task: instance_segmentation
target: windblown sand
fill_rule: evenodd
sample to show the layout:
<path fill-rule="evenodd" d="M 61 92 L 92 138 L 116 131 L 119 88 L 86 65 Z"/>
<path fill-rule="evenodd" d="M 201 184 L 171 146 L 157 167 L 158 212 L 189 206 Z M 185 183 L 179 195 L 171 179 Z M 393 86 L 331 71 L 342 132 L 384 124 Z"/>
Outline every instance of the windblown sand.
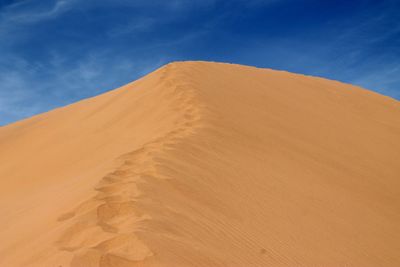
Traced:
<path fill-rule="evenodd" d="M 0 267 L 44 267 L 225 266 L 232 267 L 262 266 L 279 267 L 400 267 L 400 103 L 393 99 L 350 85 L 324 79 L 265 69 L 218 63 L 196 62 L 171 63 L 141 79 L 111 92 L 4 127 L 0 127 Z"/>

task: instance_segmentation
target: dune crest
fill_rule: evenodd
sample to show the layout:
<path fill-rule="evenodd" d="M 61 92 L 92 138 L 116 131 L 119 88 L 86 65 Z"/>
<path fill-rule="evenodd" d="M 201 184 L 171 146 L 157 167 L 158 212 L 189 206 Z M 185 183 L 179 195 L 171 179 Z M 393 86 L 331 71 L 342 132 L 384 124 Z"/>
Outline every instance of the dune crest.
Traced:
<path fill-rule="evenodd" d="M 114 170 L 103 177 L 95 188 L 98 194 L 83 203 L 76 209 L 61 216 L 59 221 L 74 219 L 74 223 L 63 235 L 58 242 L 60 249 L 75 252 L 71 266 L 132 266 L 135 262 L 142 261 L 154 255 L 151 251 L 135 234 L 146 220 L 151 220 L 150 216 L 143 214 L 136 206 L 140 193 L 137 185 L 145 180 L 167 179 L 159 169 L 163 166 L 160 161 L 168 146 L 172 146 L 195 131 L 196 127 L 201 126 L 193 124 L 200 121 L 201 113 L 199 106 L 192 103 L 196 101 L 195 92 L 187 85 L 173 78 L 173 74 L 169 75 L 175 66 L 171 65 L 164 68 L 160 81 L 161 86 L 171 95 L 171 103 L 177 110 L 178 116 L 173 128 L 162 136 L 144 144 L 141 148 L 122 155 L 116 160 L 121 163 Z"/>
<path fill-rule="evenodd" d="M 400 266 L 400 163 L 400 105 L 398 101 L 354 86 L 320 78 L 230 64 L 199 62 L 179 62 L 167 65 L 139 80 L 108 93 L 7 126 L 0 129 L 0 210 L 4 219 L 0 221 L 0 266 L 65 266 L 77 267 L 154 266 Z"/>

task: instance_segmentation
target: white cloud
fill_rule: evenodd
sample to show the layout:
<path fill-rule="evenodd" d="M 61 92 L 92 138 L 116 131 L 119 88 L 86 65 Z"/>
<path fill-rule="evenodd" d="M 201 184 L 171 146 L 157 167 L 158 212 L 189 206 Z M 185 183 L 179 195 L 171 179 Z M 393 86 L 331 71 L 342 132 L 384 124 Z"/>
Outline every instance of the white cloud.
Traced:
<path fill-rule="evenodd" d="M 32 96 L 33 92 L 29 90 L 29 85 L 20 72 L 14 71 L 8 72 L 2 72 L 0 75 L 0 82 L 1 86 L 0 95 L 0 125 L 6 123 L 10 122 L 11 120 L 20 119 L 26 116 L 36 113 L 39 109 L 38 105 L 33 101 L 28 101 L 31 99 L 35 99 L 35 96 Z"/>
<path fill-rule="evenodd" d="M 42 7 L 36 7 L 31 1 L 27 1 L 21 2 L 17 5 L 12 5 L 5 8 L 0 14 L 0 20 L 2 25 L 6 24 L 18 24 L 33 23 L 55 18 L 71 9 L 75 1 L 73 0 L 57 0 L 48 6 Z"/>
<path fill-rule="evenodd" d="M 400 63 L 394 63 L 392 64 L 385 65 L 380 64 L 376 64 L 376 68 L 368 72 L 364 73 L 355 79 L 350 82 L 356 84 L 368 89 L 375 90 L 381 93 L 386 94 L 390 94 L 400 98 L 400 88 L 395 88 L 394 85 L 400 85 Z"/>
<path fill-rule="evenodd" d="M 105 51 L 95 50 L 71 63 L 67 55 L 53 51 L 51 59 L 39 64 L 30 63 L 16 56 L 11 56 L 1 59 L 0 66 L 12 66 L 12 68 L 4 68 L 0 70 L 0 125 L 27 117 L 61 106 L 116 88 L 134 80 L 166 63 L 166 59 L 156 56 L 149 60 L 136 60 L 113 54 L 111 50 Z"/>

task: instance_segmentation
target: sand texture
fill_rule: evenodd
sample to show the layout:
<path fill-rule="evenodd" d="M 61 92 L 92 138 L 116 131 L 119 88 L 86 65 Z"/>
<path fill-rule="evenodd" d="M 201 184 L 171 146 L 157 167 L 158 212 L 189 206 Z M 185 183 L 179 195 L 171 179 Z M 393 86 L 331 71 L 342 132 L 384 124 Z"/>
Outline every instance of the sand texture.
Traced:
<path fill-rule="evenodd" d="M 400 102 L 355 86 L 325 79 L 231 64 L 200 62 L 179 62 L 169 64 L 134 82 L 113 91 L 0 128 L 0 267 L 109 267 L 204 266 L 245 267 L 249 266 L 288 267 L 400 267 Z"/>

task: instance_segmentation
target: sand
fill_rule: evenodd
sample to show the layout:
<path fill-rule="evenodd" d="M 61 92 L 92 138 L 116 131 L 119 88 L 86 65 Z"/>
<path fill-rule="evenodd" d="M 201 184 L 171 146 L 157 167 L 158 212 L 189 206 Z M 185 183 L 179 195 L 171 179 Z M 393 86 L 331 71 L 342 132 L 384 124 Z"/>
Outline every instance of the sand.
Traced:
<path fill-rule="evenodd" d="M 398 101 L 358 87 L 334 81 L 284 72 L 230 64 L 199 62 L 179 62 L 169 64 L 137 81 L 102 95 L 0 128 L 0 267 L 34 266 L 43 267 L 187 266 L 356 267 L 400 267 L 400 105 Z"/>

